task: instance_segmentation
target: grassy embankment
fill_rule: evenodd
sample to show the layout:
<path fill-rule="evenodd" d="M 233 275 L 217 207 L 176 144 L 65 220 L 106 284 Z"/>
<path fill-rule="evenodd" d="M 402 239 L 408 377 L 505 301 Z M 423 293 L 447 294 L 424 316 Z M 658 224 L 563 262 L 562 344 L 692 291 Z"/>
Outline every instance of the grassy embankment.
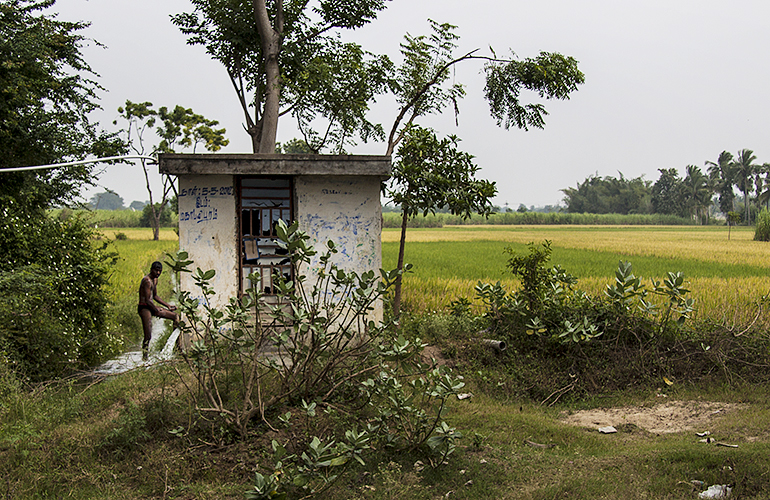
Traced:
<path fill-rule="evenodd" d="M 378 452 L 379 466 L 373 461 L 358 473 L 346 476 L 324 497 L 333 499 L 446 498 L 468 499 L 633 498 L 680 499 L 697 498 L 689 480 L 701 480 L 711 484 L 735 484 L 735 498 L 761 499 L 770 488 L 770 399 L 766 388 L 741 385 L 700 387 L 684 383 L 662 384 L 631 394 L 605 395 L 599 399 L 546 406 L 537 401 L 505 399 L 487 391 L 475 372 L 463 373 L 473 398 L 453 404 L 448 420 L 466 435 L 456 453 L 441 468 L 415 467 L 419 455 Z M 266 472 L 269 452 L 263 438 L 216 447 L 205 445 L 223 438 L 184 432 L 199 418 L 192 409 L 171 365 L 110 378 L 97 384 L 75 381 L 0 395 L 0 495 L 7 498 L 194 499 L 242 498 L 256 471 Z M 454 297 L 470 296 L 477 280 L 512 282 L 505 271 L 504 245 L 524 249 L 529 241 L 553 240 L 553 260 L 581 279 L 579 286 L 598 291 L 610 281 L 618 260 L 632 260 L 638 275 L 655 276 L 680 269 L 691 276 L 693 293 L 701 305 L 701 314 L 743 323 L 756 310 L 752 302 L 766 292 L 767 246 L 751 241 L 750 229 L 734 229 L 728 243 L 725 228 L 463 228 L 411 232 L 406 258 L 417 267 L 405 283 L 407 306 L 414 312 L 443 307 Z M 647 407 L 675 399 L 747 404 L 722 420 L 712 416 L 705 427 L 672 434 L 651 434 L 636 426 L 619 423 L 620 433 L 611 435 L 563 424 L 559 416 L 583 407 L 628 404 Z M 128 240 L 115 242 L 122 259 L 112 283 L 116 301 L 134 305 L 136 287 L 150 262 L 175 246 L 174 238 L 160 242 L 142 241 L 125 229 Z M 384 232 L 386 268 L 395 262 L 397 231 Z M 695 431 L 709 430 L 720 442 L 739 445 L 731 448 L 700 443 Z M 527 441 L 549 445 L 545 448 L 526 445 Z"/>

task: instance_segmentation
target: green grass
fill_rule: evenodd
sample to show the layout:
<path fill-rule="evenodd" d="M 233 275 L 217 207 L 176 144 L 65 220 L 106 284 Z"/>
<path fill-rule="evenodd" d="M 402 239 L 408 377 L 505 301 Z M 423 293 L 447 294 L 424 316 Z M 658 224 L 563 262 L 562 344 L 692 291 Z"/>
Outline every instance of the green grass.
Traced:
<path fill-rule="evenodd" d="M 559 265 L 578 278 L 601 277 L 612 278 L 620 260 L 632 262 L 635 274 L 640 276 L 661 278 L 669 271 L 682 271 L 689 277 L 734 278 L 767 276 L 768 267 L 741 263 L 729 264 L 682 258 L 666 258 L 572 248 L 554 247 L 551 261 L 552 265 Z M 483 240 L 468 242 L 449 241 L 435 242 L 413 242 L 408 245 L 405 260 L 413 265 L 415 276 L 446 279 L 495 280 L 511 276 L 506 267 L 508 256 L 502 249 L 509 247 L 519 254 L 528 253 L 527 244 Z M 383 243 L 384 267 L 390 269 L 396 266 L 398 242 Z"/>
<path fill-rule="evenodd" d="M 172 229 L 162 229 L 160 241 L 153 241 L 151 229 L 121 229 L 113 231 L 105 231 L 105 236 L 112 239 L 114 249 L 119 256 L 110 280 L 108 295 L 111 301 L 110 308 L 110 329 L 129 345 L 140 340 L 142 335 L 141 323 L 136 308 L 140 280 L 149 272 L 149 265 L 156 260 L 165 261 L 165 253 L 174 253 L 179 249 L 176 234 Z M 165 299 L 171 298 L 172 289 L 169 272 L 164 272 L 159 280 L 158 294 Z M 129 238 L 124 240 L 113 240 L 115 232 L 123 232 Z"/>
<path fill-rule="evenodd" d="M 716 419 L 708 428 L 720 441 L 738 444 L 738 449 L 701 444 L 693 432 L 654 435 L 632 426 L 622 427 L 617 435 L 601 435 L 596 430 L 562 424 L 560 415 L 570 407 L 548 408 L 529 401 L 504 401 L 488 398 L 469 379 L 472 399 L 452 402 L 447 419 L 466 435 L 447 463 L 434 469 L 421 455 L 379 453 L 380 464 L 370 461 L 365 468 L 343 478 L 323 499 L 432 499 L 446 497 L 464 499 L 546 499 L 641 498 L 674 499 L 695 498 L 688 481 L 696 479 L 712 484 L 735 484 L 735 498 L 761 498 L 770 487 L 770 408 L 766 391 L 761 388 L 695 390 L 682 387 L 670 395 L 683 400 L 712 400 L 749 403 L 747 408 L 726 418 Z M 168 430 L 189 424 L 187 406 L 179 397 L 177 378 L 169 366 L 154 370 L 129 373 L 97 384 L 71 383 L 49 386 L 12 402 L 0 421 L 0 493 L 8 498 L 29 499 L 63 498 L 138 499 L 219 499 L 242 498 L 255 470 L 262 470 L 267 452 L 262 441 L 234 444 L 217 450 L 205 446 L 195 436 L 174 437 Z M 607 400 L 605 404 L 653 404 L 661 402 L 652 392 Z M 554 446 L 546 449 L 528 446 L 524 440 Z M 420 459 L 424 467 L 414 465 Z"/>
<path fill-rule="evenodd" d="M 413 265 L 413 272 L 404 279 L 403 303 L 407 310 L 418 311 L 443 309 L 453 300 L 461 297 L 474 298 L 474 285 L 479 281 L 494 282 L 499 280 L 509 288 L 518 285 L 506 268 L 508 256 L 502 251 L 507 247 L 524 254 L 530 241 L 538 244 L 545 240 L 552 241 L 552 265 L 559 265 L 579 279 L 579 288 L 600 295 L 605 286 L 613 282 L 619 260 L 632 262 L 635 275 L 643 277 L 648 285 L 651 279 L 661 280 L 669 272 L 683 272 L 700 307 L 699 315 L 732 322 L 750 321 L 757 312 L 756 301 L 770 290 L 765 278 L 770 271 L 770 243 L 753 241 L 753 228 L 742 227 L 732 228 L 729 235 L 726 227 L 708 226 L 451 226 L 442 228 L 408 229 L 405 261 Z M 383 233 L 383 267 L 390 270 L 396 266 L 399 230 L 387 229 Z"/>

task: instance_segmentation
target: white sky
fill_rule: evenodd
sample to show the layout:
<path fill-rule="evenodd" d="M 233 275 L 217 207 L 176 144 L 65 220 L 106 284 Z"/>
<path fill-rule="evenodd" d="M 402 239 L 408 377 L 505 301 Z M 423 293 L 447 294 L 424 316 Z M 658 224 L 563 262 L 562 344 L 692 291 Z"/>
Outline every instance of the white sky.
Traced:
<path fill-rule="evenodd" d="M 483 82 L 480 62 L 466 62 L 456 68 L 455 79 L 467 85 L 468 96 L 460 103 L 459 127 L 455 126 L 453 113 L 421 120 L 421 124 L 462 138 L 461 149 L 475 155 L 481 177 L 497 182 L 499 194 L 494 203 L 509 206 L 558 204 L 563 198 L 562 188 L 573 187 L 591 174 L 658 179 L 658 169 L 675 167 L 683 174 L 688 163 L 703 167 L 705 160 L 716 161 L 720 152 L 753 149 L 760 163 L 770 161 L 770 152 L 764 143 L 770 131 L 770 102 L 766 91 L 770 77 L 770 4 L 763 0 L 550 0 L 530 1 L 486 0 L 392 0 L 374 23 L 348 37 L 372 52 L 388 54 L 397 63 L 403 34 L 428 34 L 428 18 L 457 25 L 460 38 L 457 54 L 491 45 L 500 56 L 512 48 L 520 58 L 534 56 L 542 50 L 574 56 L 587 79 L 569 101 L 545 102 L 549 113 L 544 130 L 505 130 L 495 125 L 482 94 Z M 208 58 L 201 46 L 187 46 L 185 38 L 170 21 L 168 15 L 193 10 L 188 0 L 59 0 L 49 12 L 59 12 L 62 20 L 92 22 L 84 33 L 108 48 L 88 47 L 83 52 L 108 92 L 102 95 L 103 111 L 94 118 L 110 130 L 119 106 L 127 99 L 170 107 L 180 104 L 223 124 L 231 143 L 223 152 L 238 153 L 252 151 L 235 94 L 223 67 Z M 112 166 L 100 177 L 100 183 L 121 195 L 126 203 L 148 199 L 140 166 Z M 389 130 L 397 108 L 391 97 L 382 97 L 370 116 Z M 289 118 L 279 124 L 279 142 L 298 136 Z M 358 146 L 352 153 L 384 154 L 384 143 Z"/>

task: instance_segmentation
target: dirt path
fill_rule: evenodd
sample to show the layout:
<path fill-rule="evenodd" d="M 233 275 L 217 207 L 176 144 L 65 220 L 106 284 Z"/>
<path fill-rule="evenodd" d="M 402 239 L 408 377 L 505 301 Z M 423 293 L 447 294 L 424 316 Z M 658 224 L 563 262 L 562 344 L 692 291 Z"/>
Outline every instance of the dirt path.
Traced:
<path fill-rule="evenodd" d="M 746 405 L 731 403 L 684 401 L 671 401 L 651 406 L 638 406 L 602 409 L 595 409 L 575 412 L 569 415 L 564 415 L 562 420 L 569 424 L 583 427 L 596 429 L 607 426 L 617 427 L 626 424 L 633 424 L 655 434 L 673 433 L 687 431 L 703 432 L 707 430 L 714 420 L 744 407 Z"/>

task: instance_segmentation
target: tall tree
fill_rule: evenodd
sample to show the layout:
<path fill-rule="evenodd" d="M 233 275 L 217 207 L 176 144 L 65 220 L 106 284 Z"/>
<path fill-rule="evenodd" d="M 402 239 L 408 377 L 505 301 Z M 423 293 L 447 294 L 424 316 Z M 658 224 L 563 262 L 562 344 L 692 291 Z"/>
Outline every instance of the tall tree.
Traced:
<path fill-rule="evenodd" d="M 674 167 L 667 169 L 658 169 L 660 173 L 659 179 L 655 182 L 652 188 L 651 200 L 654 213 L 667 214 L 682 216 L 686 213 L 683 200 L 683 189 L 682 180 L 678 172 Z"/>
<path fill-rule="evenodd" d="M 651 182 L 640 177 L 633 179 L 626 179 L 619 171 L 619 178 L 608 176 L 601 178 L 595 175 L 590 176 L 574 188 L 566 188 L 561 190 L 565 195 L 564 201 L 567 206 L 567 211 L 571 213 L 593 213 L 597 214 L 610 213 L 628 214 L 633 213 L 649 213 L 651 209 Z"/>
<path fill-rule="evenodd" d="M 120 143 L 114 136 L 100 131 L 97 125 L 89 121 L 88 114 L 98 108 L 96 92 L 100 87 L 93 79 L 95 75 L 79 50 L 85 39 L 80 33 L 88 23 L 61 21 L 39 12 L 55 4 L 53 0 L 1 0 L 0 5 L 0 168 L 42 165 L 82 159 L 89 155 L 106 156 L 120 152 Z M 24 209 L 43 209 L 51 205 L 72 202 L 84 184 L 92 184 L 91 165 L 1 174 L 0 197 L 4 205 L 12 200 Z"/>
<path fill-rule="evenodd" d="M 440 112 L 452 104 L 455 109 L 465 90 L 461 84 L 445 85 L 455 64 L 473 59 L 486 61 L 487 81 L 484 94 L 499 125 L 518 128 L 543 127 L 547 113 L 542 103 L 521 103 L 521 90 L 529 90 L 544 98 L 566 99 L 585 80 L 574 59 L 557 53 L 542 52 L 536 57 L 523 60 L 497 59 L 494 53 L 486 56 L 475 50 L 459 56 L 454 54 L 456 43 L 455 26 L 431 22 L 432 36 L 408 36 L 402 45 L 403 63 L 392 76 L 392 64 L 386 56 L 374 56 L 352 43 L 344 44 L 329 34 L 341 29 L 354 29 L 371 22 L 384 7 L 384 0 L 368 0 L 346 3 L 343 9 L 336 0 L 291 2 L 277 1 L 267 6 L 265 0 L 191 0 L 196 11 L 173 16 L 173 21 L 188 37 L 188 43 L 203 45 L 211 56 L 226 67 L 241 105 L 254 152 L 273 153 L 278 118 L 291 112 L 313 151 L 330 144 L 340 153 L 355 133 L 362 141 L 384 138 L 382 127 L 366 119 L 369 103 L 376 95 L 390 89 L 397 99 L 399 110 L 387 138 L 386 155 L 391 155 L 406 132 L 420 115 Z M 317 118 L 325 120 L 320 133 L 314 130 Z M 309 9 L 315 14 L 312 21 L 307 13 Z"/>
<path fill-rule="evenodd" d="M 275 0 L 191 0 L 195 11 L 172 16 L 172 20 L 188 38 L 188 44 L 204 45 L 208 53 L 226 67 L 241 106 L 255 153 L 274 153 L 279 116 L 293 112 L 302 126 L 317 116 L 324 117 L 348 139 L 354 130 L 360 130 L 363 140 L 377 130 L 363 117 L 372 96 L 384 83 L 381 71 L 389 65 L 387 58 L 374 58 L 354 44 L 344 44 L 335 37 L 339 30 L 359 28 L 376 18 L 377 13 L 385 8 L 384 0 L 362 0 L 341 3 L 337 0 L 299 1 Z M 349 78 L 355 81 L 356 85 L 340 85 Z M 322 97 L 331 94 L 337 97 L 334 101 Z M 349 71 L 342 79 L 343 71 Z"/>
<path fill-rule="evenodd" d="M 108 210 L 123 210 L 125 207 L 123 198 L 113 191 L 109 190 L 105 192 L 99 192 L 92 196 L 90 200 L 90 207 L 95 210 L 99 209 Z"/>
<path fill-rule="evenodd" d="M 218 151 L 230 142 L 225 138 L 226 128 L 216 129 L 218 121 L 208 119 L 195 113 L 190 109 L 178 105 L 171 111 L 166 107 L 160 107 L 156 112 L 151 102 L 137 103 L 127 100 L 125 105 L 118 108 L 121 118 L 126 122 L 127 128 L 121 132 L 125 135 L 125 143 L 137 155 L 144 156 L 148 154 L 173 153 L 178 149 L 191 148 L 194 152 L 200 143 L 209 151 Z M 151 215 L 151 226 L 153 230 L 153 239 L 158 240 L 164 210 L 171 199 L 171 194 L 177 195 L 173 177 L 169 175 L 162 176 L 161 201 L 156 203 L 153 199 L 153 193 L 150 182 L 147 162 L 143 157 L 141 161 L 149 197 L 148 210 Z M 149 147 L 149 139 L 145 134 L 154 130 L 161 141 Z"/>
<path fill-rule="evenodd" d="M 755 164 L 756 158 L 752 150 L 747 149 L 743 149 L 738 152 L 733 163 L 735 176 L 734 180 L 735 184 L 744 195 L 745 215 L 746 224 L 751 225 L 750 214 L 750 196 L 754 188 L 755 177 L 758 172 L 759 165 Z"/>
<path fill-rule="evenodd" d="M 435 213 L 436 209 L 445 208 L 451 213 L 467 218 L 473 213 L 488 215 L 492 213 L 493 207 L 490 200 L 497 192 L 495 183 L 474 178 L 479 167 L 474 164 L 472 155 L 457 149 L 459 138 L 452 136 L 439 140 L 433 130 L 418 127 L 414 127 L 407 131 L 403 142 L 399 149 L 387 192 L 395 204 L 401 206 L 402 222 L 397 268 L 403 271 L 406 235 L 408 220 L 420 213 Z M 401 302 L 401 277 L 398 277 L 395 288 L 394 313 L 399 314 Z"/>
<path fill-rule="evenodd" d="M 754 180 L 754 187 L 756 192 L 756 196 L 757 210 L 759 211 L 761 206 L 764 201 L 763 193 L 766 186 L 768 186 L 767 177 L 770 172 L 768 172 L 768 164 L 767 163 L 756 166 Z"/>
<path fill-rule="evenodd" d="M 761 167 L 761 172 L 764 176 L 762 186 L 760 191 L 758 191 L 757 198 L 757 202 L 760 206 L 764 205 L 766 208 L 770 209 L 770 163 L 764 163 Z"/>
<path fill-rule="evenodd" d="M 731 153 L 724 151 L 720 153 L 717 162 L 705 161 L 708 167 L 709 176 L 712 182 L 713 187 L 719 198 L 719 204 L 721 212 L 726 214 L 734 210 L 735 200 L 735 194 L 733 188 L 735 184 L 734 177 L 734 172 L 733 157 Z"/>

